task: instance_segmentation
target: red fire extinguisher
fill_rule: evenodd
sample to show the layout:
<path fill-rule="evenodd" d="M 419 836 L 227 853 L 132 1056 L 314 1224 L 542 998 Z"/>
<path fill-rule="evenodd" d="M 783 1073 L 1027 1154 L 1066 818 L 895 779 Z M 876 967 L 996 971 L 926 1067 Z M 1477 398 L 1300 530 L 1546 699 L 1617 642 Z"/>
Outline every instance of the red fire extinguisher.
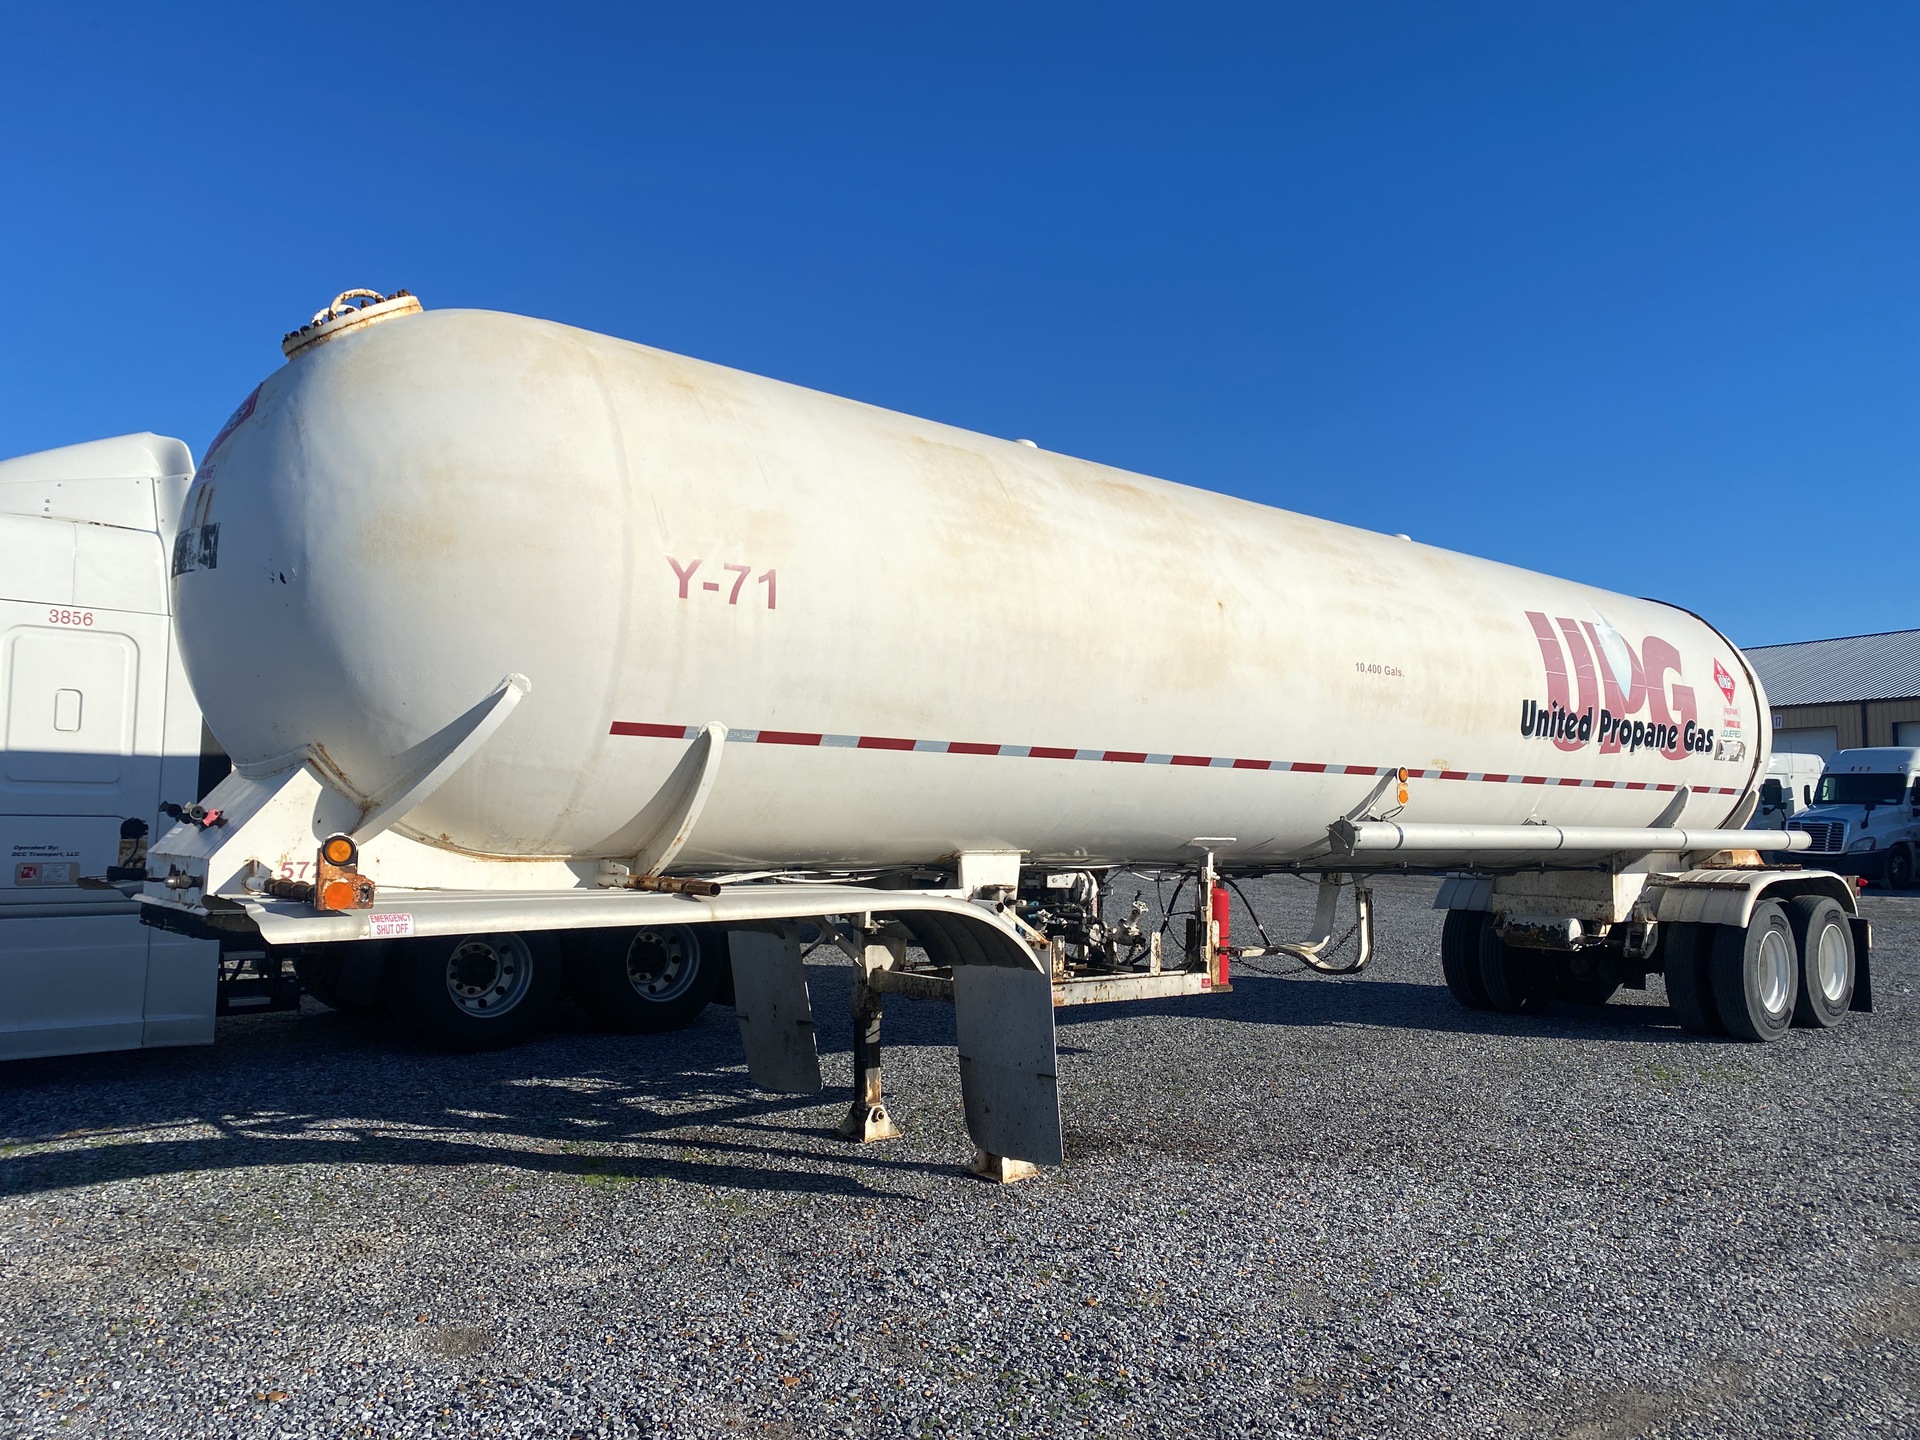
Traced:
<path fill-rule="evenodd" d="M 1230 985 L 1230 965 L 1228 948 L 1230 939 L 1230 895 L 1226 887 L 1217 884 L 1212 887 L 1210 897 L 1210 912 L 1216 934 L 1216 965 L 1214 984 L 1222 987 Z"/>

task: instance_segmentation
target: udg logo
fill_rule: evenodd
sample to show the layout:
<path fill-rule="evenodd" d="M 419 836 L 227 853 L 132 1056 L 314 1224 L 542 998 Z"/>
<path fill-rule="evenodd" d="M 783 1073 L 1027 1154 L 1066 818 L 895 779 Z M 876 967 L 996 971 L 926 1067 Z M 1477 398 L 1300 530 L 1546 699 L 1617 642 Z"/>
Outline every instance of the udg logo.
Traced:
<path fill-rule="evenodd" d="M 1671 759 L 1714 751 L 1714 732 L 1700 725 L 1695 690 L 1679 681 L 1682 668 L 1678 649 L 1658 636 L 1646 636 L 1638 653 L 1604 618 L 1596 624 L 1527 611 L 1544 663 L 1547 695 L 1522 701 L 1521 735 L 1548 739 L 1561 751 L 1575 751 L 1597 741 L 1602 754 L 1654 749 Z"/>
<path fill-rule="evenodd" d="M 173 547 L 171 573 L 175 578 L 195 570 L 212 570 L 217 568 L 220 524 L 208 520 L 214 492 L 214 465 L 203 463 L 188 493 L 180 528 Z"/>
<path fill-rule="evenodd" d="M 176 577 L 198 570 L 217 569 L 220 525 L 209 518 L 214 492 L 214 457 L 226 440 L 255 412 L 261 387 L 257 385 L 224 425 L 206 450 L 186 499 L 182 524 L 175 538 L 170 574 Z"/>

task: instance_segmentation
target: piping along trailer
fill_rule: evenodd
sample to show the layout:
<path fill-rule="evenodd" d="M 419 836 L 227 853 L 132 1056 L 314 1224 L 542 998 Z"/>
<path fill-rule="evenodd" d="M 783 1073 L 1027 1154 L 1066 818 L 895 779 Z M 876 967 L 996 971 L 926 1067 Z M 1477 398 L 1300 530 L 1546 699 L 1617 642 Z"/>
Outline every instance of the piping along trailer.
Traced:
<path fill-rule="evenodd" d="M 843 1133 L 864 1141 L 894 1133 L 880 1094 L 879 1007 L 889 992 L 952 1000 L 975 1169 L 1001 1179 L 1062 1158 L 1054 1059 L 1055 1006 L 1227 990 L 1235 957 L 1277 953 L 1351 971 L 1371 954 L 1370 875 L 1442 872 L 1444 973 L 1463 1004 L 1519 1012 L 1556 995 L 1593 999 L 1661 970 L 1682 1024 L 1761 1040 L 1868 1004 L 1868 933 L 1846 881 L 1760 859 L 1806 846 L 1800 834 L 1746 831 L 1770 747 L 1767 700 L 1739 650 L 1689 612 L 1002 441 L 552 323 L 351 291 L 283 341 L 287 363 L 249 395 L 209 448 L 184 504 L 171 570 L 185 668 L 235 771 L 155 845 L 141 897 L 147 922 L 201 936 L 240 933 L 293 960 L 323 996 L 388 987 L 455 1045 L 508 1034 L 571 963 L 597 1004 L 640 1029 L 682 1021 L 707 1000 L 726 954 L 751 1075 L 764 1088 L 805 1094 L 820 1089 L 802 942 L 838 944 L 855 960 L 856 1094 Z M 1320 878 L 1315 933 L 1289 943 L 1231 944 L 1227 885 L 1281 871 Z M 1167 935 L 1106 911 L 1102 882 L 1122 866 L 1180 873 L 1188 911 Z M 1359 954 L 1336 963 L 1336 914 L 1350 895 Z"/>

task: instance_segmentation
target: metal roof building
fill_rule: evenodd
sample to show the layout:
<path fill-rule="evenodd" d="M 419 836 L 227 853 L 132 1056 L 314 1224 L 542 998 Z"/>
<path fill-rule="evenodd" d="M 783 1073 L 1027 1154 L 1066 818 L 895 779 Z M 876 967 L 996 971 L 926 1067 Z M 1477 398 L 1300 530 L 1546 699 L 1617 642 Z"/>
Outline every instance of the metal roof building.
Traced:
<path fill-rule="evenodd" d="M 1744 652 L 1765 686 L 1772 709 L 1776 749 L 1831 754 L 1834 750 L 1869 745 L 1920 745 L 1920 629 L 1753 648 Z"/>

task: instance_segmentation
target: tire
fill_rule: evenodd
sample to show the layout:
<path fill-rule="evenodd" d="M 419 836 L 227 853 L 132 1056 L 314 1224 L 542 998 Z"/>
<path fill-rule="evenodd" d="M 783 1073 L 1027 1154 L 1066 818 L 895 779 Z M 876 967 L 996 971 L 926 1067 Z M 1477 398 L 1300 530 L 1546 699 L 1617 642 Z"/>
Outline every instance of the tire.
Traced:
<path fill-rule="evenodd" d="M 305 991 L 328 1008 L 348 1015 L 365 1015 L 378 1009 L 380 1000 L 380 979 L 389 945 L 384 941 L 330 943 L 296 951 L 291 963 Z"/>
<path fill-rule="evenodd" d="M 657 1033 L 686 1027 L 712 1002 L 729 964 L 724 930 L 678 925 L 584 932 L 573 950 L 572 991 L 575 1002 L 592 1019 L 608 1028 L 631 1033 Z"/>
<path fill-rule="evenodd" d="M 1479 956 L 1480 931 L 1488 924 L 1485 912 L 1465 910 L 1448 910 L 1444 921 L 1441 938 L 1441 953 L 1443 972 L 1447 986 L 1454 999 L 1467 1010 L 1483 1011 L 1489 1008 L 1489 999 L 1480 975 Z"/>
<path fill-rule="evenodd" d="M 430 1043 L 450 1050 L 469 1051 L 501 1047 L 521 1040 L 548 1015 L 563 983 L 563 972 L 557 945 L 549 933 L 533 932 L 432 937 L 405 941 L 395 958 L 390 978 L 389 1008 L 398 1024 Z"/>
<path fill-rule="evenodd" d="M 1913 887 L 1915 878 L 1915 861 L 1912 846 L 1902 844 L 1891 850 L 1886 857 L 1884 879 L 1888 890 L 1906 890 Z"/>
<path fill-rule="evenodd" d="M 1757 904 L 1747 927 L 1721 926 L 1715 939 L 1711 963 L 1714 999 L 1723 1024 L 1731 1036 L 1751 1042 L 1768 1042 L 1787 1032 L 1793 1018 L 1800 966 L 1799 952 L 1783 906 L 1765 899 Z"/>
<path fill-rule="evenodd" d="M 308 951 L 298 954 L 293 962 L 295 973 L 307 993 L 329 1009 L 346 1012 L 351 1009 L 342 998 L 340 991 L 341 962 L 339 956 L 331 952 L 334 947 L 327 947 L 319 953 Z"/>
<path fill-rule="evenodd" d="M 1606 1004 L 1620 987 L 1615 965 L 1608 956 L 1586 952 L 1554 956 L 1550 973 L 1551 989 L 1555 998 L 1570 1004 L 1596 1006 Z"/>
<path fill-rule="evenodd" d="M 1720 927 L 1676 922 L 1661 925 L 1660 940 L 1668 1002 L 1683 1030 L 1697 1035 L 1717 1035 L 1726 1033 L 1713 992 L 1711 961 Z"/>
<path fill-rule="evenodd" d="M 1519 1013 L 1541 1009 L 1548 1002 L 1546 952 L 1527 950 L 1507 944 L 1499 935 L 1489 917 L 1479 935 L 1479 975 L 1491 1010 L 1503 1013 Z"/>
<path fill-rule="evenodd" d="M 1792 1023 L 1803 1028 L 1830 1028 L 1841 1023 L 1851 1005 L 1856 981 L 1856 957 L 1851 926 L 1845 910 L 1831 898 L 1808 895 L 1788 900 L 1784 910 L 1800 957 Z"/>

